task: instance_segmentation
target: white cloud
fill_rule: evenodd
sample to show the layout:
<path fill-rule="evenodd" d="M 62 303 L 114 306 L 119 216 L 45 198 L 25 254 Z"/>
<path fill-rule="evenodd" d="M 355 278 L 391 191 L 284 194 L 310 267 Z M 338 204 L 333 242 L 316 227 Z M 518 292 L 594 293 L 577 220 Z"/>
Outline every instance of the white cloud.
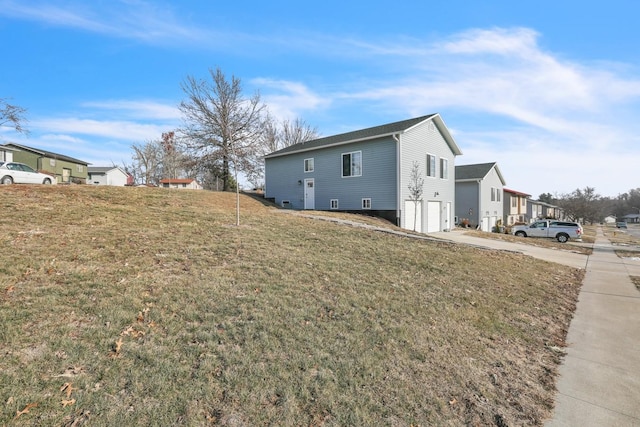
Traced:
<path fill-rule="evenodd" d="M 142 142 L 146 140 L 153 139 L 160 137 L 161 133 L 167 131 L 167 127 L 156 124 L 152 124 L 138 123 L 130 121 L 104 121 L 75 118 L 59 118 L 61 119 L 50 118 L 32 122 L 32 127 L 47 132 L 63 133 L 69 135 L 81 135 L 115 139 L 123 141 Z"/>
<path fill-rule="evenodd" d="M 98 4 L 83 2 L 73 2 L 62 5 L 55 5 L 42 1 L 18 2 L 11 0 L 0 1 L 0 15 L 8 16 L 46 23 L 52 25 L 79 29 L 90 32 L 140 40 L 147 42 L 174 42 L 178 40 L 205 40 L 212 35 L 210 32 L 185 24 L 180 23 L 172 13 L 168 5 L 161 8 L 152 2 L 140 1 L 115 1 L 107 2 L 107 7 L 102 7 Z"/>
<path fill-rule="evenodd" d="M 117 116 L 121 115 L 125 115 L 132 118 L 141 119 L 158 120 L 179 121 L 181 116 L 179 110 L 176 106 L 152 101 L 130 100 L 108 100 L 106 101 L 95 101 L 83 103 L 82 106 L 84 107 L 110 111 L 109 113 Z"/>
<path fill-rule="evenodd" d="M 261 97 L 268 106 L 271 114 L 280 119 L 294 119 L 315 110 L 326 108 L 329 106 L 331 101 L 327 98 L 315 93 L 305 85 L 299 82 L 262 78 L 256 78 L 250 81 L 254 85 L 262 89 Z"/>

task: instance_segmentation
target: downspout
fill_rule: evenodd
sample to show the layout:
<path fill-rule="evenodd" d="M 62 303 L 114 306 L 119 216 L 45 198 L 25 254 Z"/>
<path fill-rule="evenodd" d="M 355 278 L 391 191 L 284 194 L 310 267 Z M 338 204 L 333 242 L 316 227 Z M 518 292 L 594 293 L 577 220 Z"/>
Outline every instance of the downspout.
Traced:
<path fill-rule="evenodd" d="M 482 208 L 481 201 L 482 203 L 481 184 L 481 180 L 477 180 L 478 188 L 478 202 L 477 207 L 478 205 L 477 214 L 477 226 L 478 226 L 481 231 L 482 229 L 481 216 Z"/>
<path fill-rule="evenodd" d="M 396 225 L 400 227 L 401 225 L 401 171 L 401 158 L 400 141 L 399 134 L 393 134 L 392 136 L 396 143 L 396 155 L 397 163 L 396 167 L 397 181 L 397 188 L 396 217 Z"/>

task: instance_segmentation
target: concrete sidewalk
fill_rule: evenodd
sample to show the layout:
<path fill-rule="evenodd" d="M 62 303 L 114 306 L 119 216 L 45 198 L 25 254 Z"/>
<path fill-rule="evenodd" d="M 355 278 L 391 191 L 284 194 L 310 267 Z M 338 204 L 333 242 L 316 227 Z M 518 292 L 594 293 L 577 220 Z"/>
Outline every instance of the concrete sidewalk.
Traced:
<path fill-rule="evenodd" d="M 599 228 L 593 251 L 587 263 L 586 274 L 580 294 L 576 312 L 570 326 L 567 339 L 567 352 L 560 370 L 554 417 L 545 425 L 550 427 L 561 426 L 640 426 L 640 293 L 630 280 L 629 275 L 640 275 L 640 262 L 636 260 L 625 260 L 617 257 L 610 243 Z"/>

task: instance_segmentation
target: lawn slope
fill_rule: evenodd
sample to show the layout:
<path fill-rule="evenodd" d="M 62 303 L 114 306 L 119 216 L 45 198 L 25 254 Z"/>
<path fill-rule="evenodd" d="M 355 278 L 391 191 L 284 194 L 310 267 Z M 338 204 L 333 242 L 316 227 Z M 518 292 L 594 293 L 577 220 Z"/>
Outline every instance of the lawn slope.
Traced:
<path fill-rule="evenodd" d="M 235 226 L 234 194 L 160 189 L 75 186 L 4 186 L 0 188 L 0 207 L 3 217 L 0 244 L 0 425 L 232 425 L 542 425 L 552 409 L 557 369 L 583 272 L 515 254 L 405 238 L 287 214 L 243 195 L 240 227 Z"/>

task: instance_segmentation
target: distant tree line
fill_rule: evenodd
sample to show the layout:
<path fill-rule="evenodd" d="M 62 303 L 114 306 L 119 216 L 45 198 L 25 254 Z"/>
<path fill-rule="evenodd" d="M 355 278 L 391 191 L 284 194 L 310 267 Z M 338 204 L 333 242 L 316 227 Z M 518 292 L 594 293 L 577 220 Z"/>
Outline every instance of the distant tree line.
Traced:
<path fill-rule="evenodd" d="M 538 198 L 540 201 L 558 206 L 564 209 L 565 213 L 569 219 L 582 221 L 586 223 L 598 223 L 603 221 L 605 217 L 610 215 L 620 218 L 628 214 L 640 214 L 640 188 L 632 189 L 625 193 L 621 194 L 614 198 L 610 197 L 603 197 L 595 192 L 595 188 L 586 186 L 584 189 L 577 189 L 570 193 L 558 196 L 554 196 L 549 193 L 543 193 Z"/>

